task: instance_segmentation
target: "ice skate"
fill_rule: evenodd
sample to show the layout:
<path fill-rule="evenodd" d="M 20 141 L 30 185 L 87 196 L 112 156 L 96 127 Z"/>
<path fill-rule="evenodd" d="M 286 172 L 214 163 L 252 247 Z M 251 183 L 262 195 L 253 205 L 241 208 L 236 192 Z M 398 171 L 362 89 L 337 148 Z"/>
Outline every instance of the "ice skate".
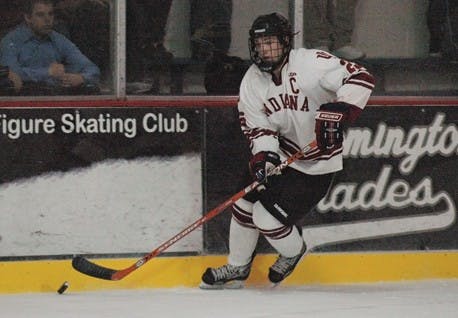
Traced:
<path fill-rule="evenodd" d="M 215 268 L 207 268 L 202 277 L 202 281 L 199 287 L 202 289 L 239 289 L 244 287 L 244 282 L 248 277 L 250 273 L 254 255 L 249 263 L 245 265 L 239 266 L 228 264 Z"/>
<path fill-rule="evenodd" d="M 299 254 L 290 258 L 280 255 L 276 261 L 269 269 L 269 273 L 268 275 L 269 279 L 273 284 L 277 284 L 284 280 L 288 276 L 292 273 L 298 263 L 306 251 L 306 245 L 304 244 Z"/>

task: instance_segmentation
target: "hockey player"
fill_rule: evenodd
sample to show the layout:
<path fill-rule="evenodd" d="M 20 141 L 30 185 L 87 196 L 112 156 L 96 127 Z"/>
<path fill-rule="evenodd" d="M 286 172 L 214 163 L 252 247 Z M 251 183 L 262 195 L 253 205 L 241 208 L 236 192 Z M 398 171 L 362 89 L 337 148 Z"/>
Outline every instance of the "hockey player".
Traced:
<path fill-rule="evenodd" d="M 249 275 L 259 234 L 263 235 L 280 255 L 269 271 L 268 278 L 273 283 L 279 283 L 290 275 L 307 250 L 298 223 L 326 194 L 335 173 L 343 168 L 342 157 L 343 127 L 356 119 L 365 106 L 374 87 L 374 78 L 366 69 L 354 63 L 340 59 L 326 52 L 312 49 L 292 49 L 293 34 L 291 26 L 287 19 L 277 13 L 259 16 L 254 22 L 249 32 L 250 57 L 253 63 L 242 80 L 238 106 L 241 129 L 248 140 L 253 155 L 249 163 L 252 176 L 263 183 L 259 188 L 238 201 L 233 207 L 230 229 L 228 264 L 217 268 L 207 268 L 202 277 L 201 289 L 224 288 L 241 288 Z M 268 176 L 268 171 L 315 139 L 318 146 L 283 171 L 280 175 Z"/>

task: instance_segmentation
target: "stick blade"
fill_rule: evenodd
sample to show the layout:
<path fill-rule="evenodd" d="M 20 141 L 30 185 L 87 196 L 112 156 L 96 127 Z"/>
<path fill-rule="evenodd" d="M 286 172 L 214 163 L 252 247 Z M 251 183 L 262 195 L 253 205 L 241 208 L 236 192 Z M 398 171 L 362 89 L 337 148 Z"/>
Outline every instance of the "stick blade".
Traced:
<path fill-rule="evenodd" d="M 91 262 L 85 258 L 81 256 L 75 256 L 72 261 L 72 267 L 76 270 L 80 272 L 89 276 L 106 280 L 113 280 L 113 275 L 118 271 L 104 267 Z"/>

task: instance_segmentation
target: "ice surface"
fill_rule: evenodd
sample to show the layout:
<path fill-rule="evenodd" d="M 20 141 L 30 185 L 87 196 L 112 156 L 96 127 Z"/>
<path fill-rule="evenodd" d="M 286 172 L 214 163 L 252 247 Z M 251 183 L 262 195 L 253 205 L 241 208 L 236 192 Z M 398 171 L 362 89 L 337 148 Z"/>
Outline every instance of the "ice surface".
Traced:
<path fill-rule="evenodd" d="M 160 289 L 124 291 L 72 293 L 71 285 L 65 294 L 34 294 L 0 295 L 0 316 L 11 318 L 24 317 L 45 318 L 80 317 L 89 318 L 94 317 L 126 317 L 133 318 L 137 317 L 160 318 L 166 317 L 207 318 L 252 318 L 269 317 L 282 318 L 325 317 L 374 318 L 439 317 L 443 318 L 458 317 L 458 280 L 444 281 L 412 282 L 362 285 L 330 285 L 295 287 L 282 287 L 257 289 L 206 291 L 188 288 L 176 289 Z"/>

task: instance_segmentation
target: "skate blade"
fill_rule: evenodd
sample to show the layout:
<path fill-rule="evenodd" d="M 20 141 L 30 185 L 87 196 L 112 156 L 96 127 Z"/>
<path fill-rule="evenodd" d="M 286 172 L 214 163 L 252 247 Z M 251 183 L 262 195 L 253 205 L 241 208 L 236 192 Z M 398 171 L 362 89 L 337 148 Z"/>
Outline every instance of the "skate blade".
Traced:
<path fill-rule="evenodd" d="M 206 283 L 202 281 L 199 286 L 200 289 L 207 290 L 213 290 L 232 289 L 240 289 L 244 288 L 244 281 L 235 280 L 225 283 L 219 283 L 211 285 Z"/>

